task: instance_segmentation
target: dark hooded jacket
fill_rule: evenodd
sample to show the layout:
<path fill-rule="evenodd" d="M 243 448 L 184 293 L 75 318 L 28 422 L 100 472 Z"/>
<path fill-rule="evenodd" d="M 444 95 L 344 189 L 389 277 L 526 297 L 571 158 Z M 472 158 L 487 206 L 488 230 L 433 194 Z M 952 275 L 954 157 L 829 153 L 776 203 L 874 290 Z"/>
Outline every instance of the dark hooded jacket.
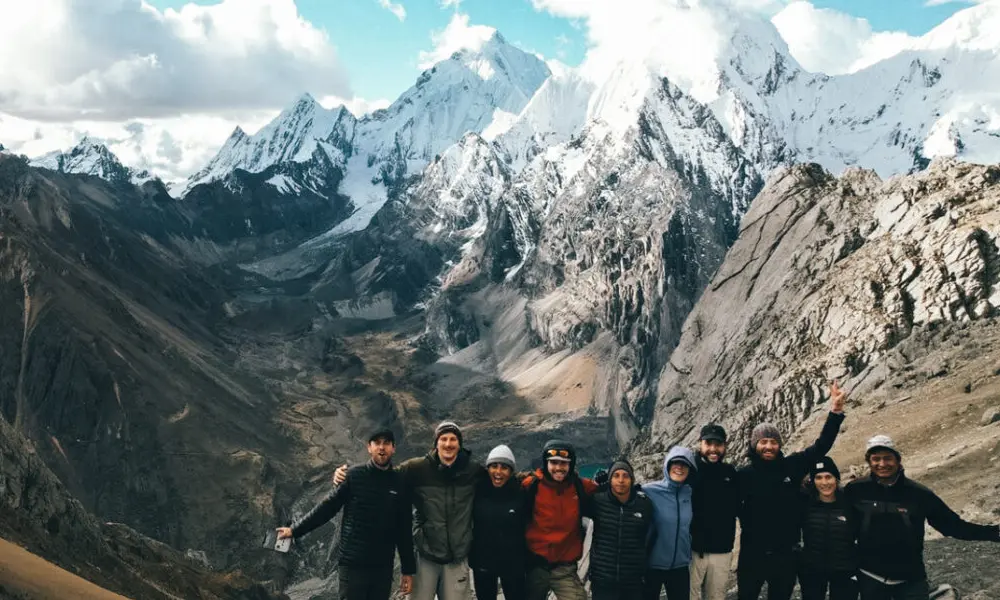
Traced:
<path fill-rule="evenodd" d="M 487 476 L 481 480 L 476 489 L 474 504 L 473 531 L 473 539 L 469 563 L 475 569 L 498 573 L 524 571 L 526 551 L 525 532 L 529 516 L 525 492 L 515 477 L 511 477 L 503 487 L 495 488 Z"/>
<path fill-rule="evenodd" d="M 738 471 L 739 486 L 741 497 L 740 517 L 741 533 L 740 563 L 772 560 L 767 555 L 792 553 L 798 546 L 800 541 L 801 495 L 801 484 L 813 464 L 824 457 L 833 446 L 844 418 L 843 414 L 830 412 L 820 435 L 813 445 L 802 451 L 786 456 L 781 452 L 773 461 L 766 461 L 759 457 L 754 448 L 749 448 L 750 464 Z"/>

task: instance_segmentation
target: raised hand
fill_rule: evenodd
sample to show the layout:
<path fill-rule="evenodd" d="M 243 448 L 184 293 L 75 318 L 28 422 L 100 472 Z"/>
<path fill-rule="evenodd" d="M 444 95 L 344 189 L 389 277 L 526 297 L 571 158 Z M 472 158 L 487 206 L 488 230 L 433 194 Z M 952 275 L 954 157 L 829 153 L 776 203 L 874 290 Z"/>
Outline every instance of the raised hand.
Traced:
<path fill-rule="evenodd" d="M 831 381 L 830 386 L 830 395 L 832 404 L 831 411 L 839 414 L 844 412 L 845 403 L 847 395 L 844 391 L 840 389 L 836 381 Z"/>
<path fill-rule="evenodd" d="M 348 468 L 346 464 L 338 467 L 333 476 L 333 481 L 334 485 L 340 485 L 346 480 L 346 476 Z"/>

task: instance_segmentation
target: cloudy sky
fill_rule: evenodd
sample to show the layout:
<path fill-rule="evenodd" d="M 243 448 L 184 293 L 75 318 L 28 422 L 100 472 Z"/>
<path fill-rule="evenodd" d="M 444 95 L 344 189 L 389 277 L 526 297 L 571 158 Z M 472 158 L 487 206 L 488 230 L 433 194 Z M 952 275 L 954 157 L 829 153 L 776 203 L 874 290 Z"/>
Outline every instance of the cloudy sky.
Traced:
<path fill-rule="evenodd" d="M 618 0 L 399 0 L 0 0 L 0 145 L 32 157 L 56 149 L 68 149 L 85 134 L 104 139 L 126 164 L 149 168 L 169 180 L 181 179 L 204 165 L 237 124 L 252 133 L 303 92 L 309 92 L 327 106 L 343 103 L 357 114 L 386 105 L 414 82 L 421 69 L 496 30 L 521 48 L 573 66 L 630 50 L 638 39 L 668 39 L 655 27 L 669 26 L 669 11 L 684 3 L 726 4 L 772 20 L 798 60 L 807 69 L 835 74 L 853 71 L 901 50 L 960 9 L 970 6 L 971 0 Z M 701 31 L 684 39 L 687 45 L 699 43 Z"/>

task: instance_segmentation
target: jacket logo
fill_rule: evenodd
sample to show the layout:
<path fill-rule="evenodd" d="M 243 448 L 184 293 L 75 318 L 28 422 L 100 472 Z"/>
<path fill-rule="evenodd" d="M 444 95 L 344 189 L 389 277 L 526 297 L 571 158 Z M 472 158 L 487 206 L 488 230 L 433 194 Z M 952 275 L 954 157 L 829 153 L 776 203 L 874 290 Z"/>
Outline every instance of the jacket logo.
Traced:
<path fill-rule="evenodd" d="M 785 483 L 789 483 L 791 482 L 791 478 L 786 476 L 783 481 Z"/>
<path fill-rule="evenodd" d="M 908 509 L 904 507 L 897 507 L 898 512 L 903 513 L 908 513 Z"/>
<path fill-rule="evenodd" d="M 516 509 L 510 509 L 509 512 L 509 514 L 514 514 L 516 513 Z"/>
<path fill-rule="evenodd" d="M 389 493 L 393 495 L 398 495 L 398 492 L 395 490 L 389 490 Z"/>
<path fill-rule="evenodd" d="M 633 515 L 637 518 L 642 518 L 642 514 L 641 512 L 637 512 Z"/>
<path fill-rule="evenodd" d="M 847 520 L 848 519 L 844 516 L 842 515 L 837 517 L 838 519 L 838 520 L 846 522 Z"/>

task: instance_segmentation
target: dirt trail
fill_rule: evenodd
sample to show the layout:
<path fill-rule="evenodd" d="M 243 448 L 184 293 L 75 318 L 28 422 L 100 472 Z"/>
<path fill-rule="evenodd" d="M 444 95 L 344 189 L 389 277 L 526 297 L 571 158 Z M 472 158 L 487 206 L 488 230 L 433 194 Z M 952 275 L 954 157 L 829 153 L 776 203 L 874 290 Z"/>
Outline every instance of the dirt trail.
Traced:
<path fill-rule="evenodd" d="M 63 600 L 69 598 L 80 600 L 129 600 L 125 597 L 105 590 L 5 540 L 0 539 L 0 599 L 8 600 Z"/>

